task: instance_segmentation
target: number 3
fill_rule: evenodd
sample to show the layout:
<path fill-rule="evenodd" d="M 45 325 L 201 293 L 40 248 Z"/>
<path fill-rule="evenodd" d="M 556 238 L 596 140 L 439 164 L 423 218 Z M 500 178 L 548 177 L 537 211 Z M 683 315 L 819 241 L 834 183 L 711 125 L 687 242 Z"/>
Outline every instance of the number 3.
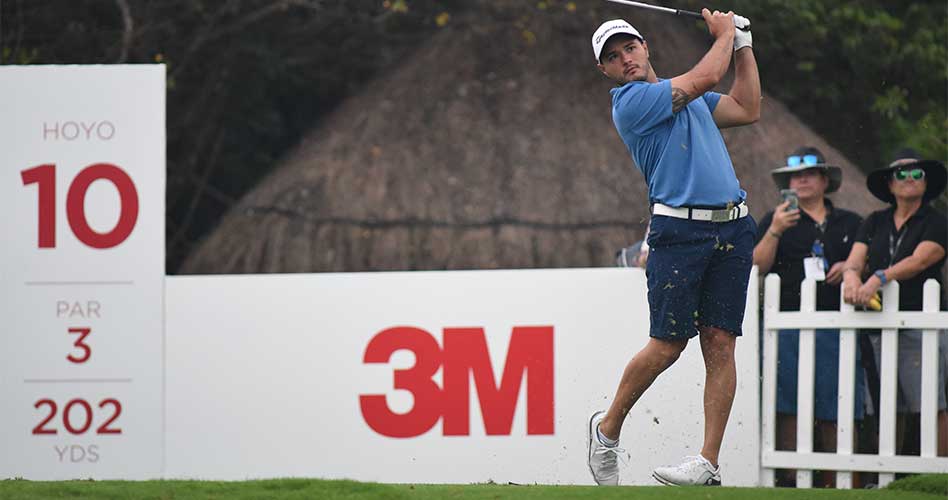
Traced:
<path fill-rule="evenodd" d="M 89 346 L 82 341 L 91 333 L 91 328 L 84 328 L 76 327 L 74 328 L 69 328 L 68 333 L 79 333 L 79 338 L 73 343 L 74 347 L 81 349 L 83 353 L 82 357 L 76 357 L 72 354 L 67 355 L 67 360 L 77 364 L 87 361 L 91 355 L 91 350 Z"/>

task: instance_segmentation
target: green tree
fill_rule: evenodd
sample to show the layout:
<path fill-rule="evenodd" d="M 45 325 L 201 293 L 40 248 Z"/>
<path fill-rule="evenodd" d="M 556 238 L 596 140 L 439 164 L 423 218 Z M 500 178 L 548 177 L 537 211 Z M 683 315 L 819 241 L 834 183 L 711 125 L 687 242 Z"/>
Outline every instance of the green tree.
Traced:
<path fill-rule="evenodd" d="M 162 0 L 53 0 L 44 2 L 0 0 L 0 64 L 92 64 L 161 62 L 167 64 L 167 270 L 173 273 L 193 246 L 234 202 L 257 182 L 300 137 L 347 96 L 385 69 L 451 19 L 447 12 L 458 8 L 462 0 Z"/>
<path fill-rule="evenodd" d="M 883 165 L 900 146 L 912 146 L 929 158 L 948 160 L 946 98 L 948 94 L 948 4 L 942 0 L 907 2 L 872 0 L 733 0 L 725 6 L 714 6 L 735 11 L 752 20 L 755 50 L 765 90 L 780 99 L 807 123 L 867 171 Z M 701 2 L 689 1 L 688 6 L 697 10 Z"/>

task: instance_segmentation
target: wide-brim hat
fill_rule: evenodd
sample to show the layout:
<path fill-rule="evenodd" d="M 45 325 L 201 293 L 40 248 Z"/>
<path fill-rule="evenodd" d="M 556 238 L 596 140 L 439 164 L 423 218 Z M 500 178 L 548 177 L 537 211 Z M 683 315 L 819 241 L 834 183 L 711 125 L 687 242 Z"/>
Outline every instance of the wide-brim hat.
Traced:
<path fill-rule="evenodd" d="M 945 189 L 948 184 L 948 171 L 943 163 L 933 160 L 927 160 L 917 159 L 921 156 L 912 149 L 903 149 L 897 153 L 889 165 L 875 170 L 867 176 L 866 183 L 868 190 L 877 198 L 884 202 L 895 203 L 895 198 L 889 188 L 889 182 L 895 170 L 920 168 L 925 171 L 926 190 L 923 196 L 923 202 L 929 201 L 939 196 Z M 904 160 L 913 160 L 908 162 L 900 163 Z"/>
<path fill-rule="evenodd" d="M 779 189 L 789 189 L 790 179 L 793 174 L 812 169 L 819 169 L 825 174 L 829 181 L 824 194 L 828 194 L 836 191 L 840 188 L 842 180 L 842 169 L 838 166 L 827 164 L 824 156 L 821 151 L 814 147 L 802 147 L 793 152 L 788 158 L 794 156 L 802 157 L 811 155 L 816 157 L 817 160 L 815 164 L 807 164 L 802 161 L 798 164 L 793 166 L 787 165 L 778 168 L 771 171 L 772 178 Z"/>

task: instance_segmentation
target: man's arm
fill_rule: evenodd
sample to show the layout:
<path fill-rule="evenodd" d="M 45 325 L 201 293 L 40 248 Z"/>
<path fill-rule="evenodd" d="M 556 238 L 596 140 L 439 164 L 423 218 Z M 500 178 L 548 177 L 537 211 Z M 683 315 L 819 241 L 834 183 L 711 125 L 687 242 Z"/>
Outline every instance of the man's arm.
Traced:
<path fill-rule="evenodd" d="M 758 266 L 759 275 L 766 275 L 771 269 L 774 263 L 780 240 L 784 232 L 798 223 L 800 217 L 799 210 L 788 211 L 789 202 L 785 201 L 777 206 L 773 213 L 766 228 L 766 233 L 761 236 L 753 251 L 753 264 Z M 766 221 L 766 217 L 761 223 L 762 229 Z"/>
<path fill-rule="evenodd" d="M 865 267 L 868 250 L 868 245 L 860 241 L 856 241 L 853 245 L 844 268 L 843 275 L 844 301 L 855 305 L 857 292 L 862 285 L 861 275 Z"/>
<path fill-rule="evenodd" d="M 703 9 L 702 14 L 715 41 L 711 48 L 699 62 L 690 70 L 684 74 L 671 79 L 672 95 L 672 110 L 676 113 L 682 109 L 691 101 L 701 96 L 715 86 L 726 73 L 729 66 L 733 50 L 733 42 L 735 29 L 733 19 L 733 13 L 726 14 L 716 11 L 712 14 L 708 9 Z"/>
<path fill-rule="evenodd" d="M 727 95 L 722 95 L 712 115 L 718 128 L 725 128 L 749 124 L 758 121 L 760 114 L 761 89 L 756 61 L 751 47 L 746 47 L 735 52 L 735 78 L 732 86 Z"/>
<path fill-rule="evenodd" d="M 886 276 L 887 280 L 899 281 L 913 278 L 942 259 L 946 254 L 946 250 L 938 243 L 931 241 L 922 241 L 918 245 L 912 255 L 905 258 L 894 264 L 894 265 L 883 270 Z"/>
<path fill-rule="evenodd" d="M 773 266 L 779 242 L 780 235 L 774 232 L 768 228 L 768 233 L 764 235 L 754 248 L 753 255 L 753 264 L 758 266 L 758 271 L 760 275 L 766 275 Z"/>

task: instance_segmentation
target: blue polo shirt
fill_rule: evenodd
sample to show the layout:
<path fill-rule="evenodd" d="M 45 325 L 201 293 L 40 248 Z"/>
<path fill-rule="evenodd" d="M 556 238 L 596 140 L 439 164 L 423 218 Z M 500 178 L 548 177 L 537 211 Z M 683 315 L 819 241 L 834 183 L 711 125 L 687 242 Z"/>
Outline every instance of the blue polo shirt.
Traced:
<path fill-rule="evenodd" d="M 613 101 L 613 118 L 616 128 L 648 185 L 650 203 L 660 203 L 671 206 L 722 206 L 728 203 L 745 199 L 746 194 L 740 187 L 722 137 L 711 115 L 722 96 L 716 92 L 706 92 L 701 99 L 695 99 L 677 113 L 672 113 L 671 80 L 662 80 L 653 84 L 639 80 L 611 90 Z"/>

